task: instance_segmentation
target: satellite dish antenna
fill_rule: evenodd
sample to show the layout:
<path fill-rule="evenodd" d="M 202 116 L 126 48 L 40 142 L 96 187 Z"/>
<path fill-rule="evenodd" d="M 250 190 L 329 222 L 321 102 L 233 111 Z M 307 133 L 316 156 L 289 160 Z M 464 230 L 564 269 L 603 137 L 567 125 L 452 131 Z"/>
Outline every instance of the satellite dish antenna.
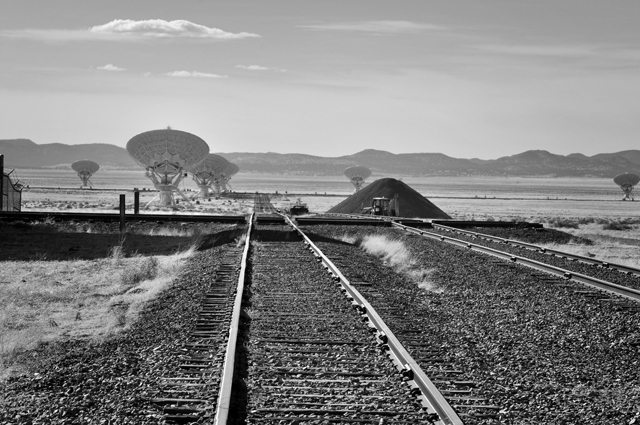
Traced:
<path fill-rule="evenodd" d="M 214 184 L 216 179 L 220 179 L 220 176 L 229 163 L 225 158 L 215 154 L 208 154 L 203 162 L 188 169 L 192 174 L 194 180 L 200 189 L 200 193 L 198 195 L 202 198 L 209 198 L 209 188 Z M 219 195 L 219 190 L 215 195 Z"/>
<path fill-rule="evenodd" d="M 371 176 L 371 170 L 366 167 L 362 166 L 356 166 L 348 168 L 343 172 L 345 176 L 350 179 L 351 183 L 354 185 L 355 189 L 354 193 L 360 190 L 364 182 L 367 178 Z"/>
<path fill-rule="evenodd" d="M 640 181 L 640 177 L 637 175 L 628 173 L 618 175 L 613 179 L 616 184 L 620 186 L 625 195 L 622 199 L 623 201 L 628 200 L 634 201 L 634 197 L 631 193 L 635 185 L 637 185 Z"/>
<path fill-rule="evenodd" d="M 98 171 L 100 167 L 96 162 L 89 160 L 80 160 L 71 164 L 72 169 L 77 172 L 82 182 L 80 188 L 89 187 L 89 188 L 93 187 L 91 182 L 90 177 Z"/>
<path fill-rule="evenodd" d="M 131 157 L 146 170 L 146 175 L 153 183 L 155 188 L 159 191 L 159 195 L 149 202 L 146 207 L 157 200 L 160 206 L 175 206 L 173 192 L 177 192 L 188 202 L 190 202 L 178 186 L 180 182 L 185 176 L 184 170 L 197 165 L 204 161 L 209 151 L 209 147 L 204 140 L 190 133 L 172 129 L 162 129 L 149 131 L 136 135 L 127 143 L 126 148 Z"/>
<path fill-rule="evenodd" d="M 230 192 L 232 189 L 228 182 L 230 180 L 232 176 L 238 173 L 240 169 L 239 166 L 234 163 L 229 163 L 229 164 L 223 173 L 223 190 L 226 192 Z"/>

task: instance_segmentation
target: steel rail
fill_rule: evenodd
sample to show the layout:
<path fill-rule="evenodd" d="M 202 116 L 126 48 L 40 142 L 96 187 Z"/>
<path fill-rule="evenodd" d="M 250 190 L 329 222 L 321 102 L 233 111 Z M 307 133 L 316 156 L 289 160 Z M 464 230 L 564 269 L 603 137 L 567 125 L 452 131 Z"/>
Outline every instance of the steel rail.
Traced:
<path fill-rule="evenodd" d="M 236 348 L 242 302 L 247 265 L 254 214 L 252 214 L 249 221 L 241 263 L 241 267 L 239 275 L 233 311 L 231 320 L 223 370 L 221 378 L 219 396 L 215 415 L 214 424 L 219 425 L 225 425 L 228 419 L 230 407 L 235 366 Z"/>
<path fill-rule="evenodd" d="M 434 223 L 432 227 L 444 230 L 468 235 L 470 236 L 510 245 L 522 247 L 535 251 L 560 257 L 579 261 L 587 264 L 600 266 L 606 268 L 617 270 L 624 273 L 640 276 L 640 269 L 609 262 L 607 262 L 592 258 L 543 247 L 529 243 L 502 238 L 495 236 L 464 230 L 449 226 Z"/>
<path fill-rule="evenodd" d="M 608 292 L 617 295 L 636 301 L 640 301 L 640 290 L 633 289 L 585 275 L 567 270 L 530 259 L 468 242 L 442 235 L 414 228 L 397 223 L 393 223 L 393 226 L 409 232 L 433 239 L 445 242 L 504 259 L 552 274 Z"/>
<path fill-rule="evenodd" d="M 340 283 L 342 287 L 349 295 L 354 305 L 359 309 L 362 314 L 366 315 L 371 323 L 378 330 L 378 339 L 383 346 L 388 346 L 393 360 L 399 367 L 404 375 L 414 382 L 422 393 L 431 413 L 436 413 L 439 417 L 439 423 L 446 425 L 462 425 L 463 422 L 441 393 L 403 346 L 369 303 L 332 262 L 293 222 L 289 217 L 284 216 L 290 226 L 301 236 L 303 240 L 321 261 L 333 276 L 335 281 Z"/>

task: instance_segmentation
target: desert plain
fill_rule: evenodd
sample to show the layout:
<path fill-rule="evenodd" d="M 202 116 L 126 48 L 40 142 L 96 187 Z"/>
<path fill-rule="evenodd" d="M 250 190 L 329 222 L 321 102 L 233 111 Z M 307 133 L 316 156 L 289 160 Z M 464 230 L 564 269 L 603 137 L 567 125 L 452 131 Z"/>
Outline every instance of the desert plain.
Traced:
<path fill-rule="evenodd" d="M 44 222 L 28 229 L 3 229 L 3 257 L 0 289 L 0 378 L 22 372 L 27 351 L 60 338 L 104 338 L 129 326 L 146 303 L 171 283 L 200 243 L 216 244 L 216 240 L 207 240 L 208 231 L 225 232 L 228 243 L 241 229 L 233 224 L 211 229 L 184 224 L 129 227 L 125 240 L 120 239 L 115 229 L 76 223 L 61 227 L 53 222 Z M 623 202 L 621 190 L 607 179 L 578 179 L 486 177 L 439 177 L 417 178 L 396 176 L 426 197 L 456 220 L 537 222 L 593 241 L 591 245 L 571 243 L 552 248 L 640 268 L 640 219 L 639 214 L 640 202 Z M 232 193 L 204 199 L 195 197 L 189 203 L 180 197 L 177 209 L 160 208 L 152 205 L 140 213 L 236 215 L 252 213 L 255 192 L 268 193 L 275 207 L 283 210 L 298 201 L 306 203 L 311 213 L 323 213 L 349 196 L 354 190 L 343 176 L 280 176 L 240 173 L 231 181 Z M 21 170 L 19 176 L 25 187 L 22 193 L 22 211 L 49 211 L 118 213 L 120 196 L 125 195 L 126 213 L 133 212 L 134 187 L 140 191 L 141 209 L 157 194 L 140 172 L 103 170 L 93 178 L 94 189 L 79 189 L 77 177 L 67 170 Z M 189 199 L 199 191 L 193 182 L 185 181 L 181 188 Z M 40 242 L 27 242 L 26 231 L 40 236 Z M 371 181 L 384 176 L 372 176 Z"/>

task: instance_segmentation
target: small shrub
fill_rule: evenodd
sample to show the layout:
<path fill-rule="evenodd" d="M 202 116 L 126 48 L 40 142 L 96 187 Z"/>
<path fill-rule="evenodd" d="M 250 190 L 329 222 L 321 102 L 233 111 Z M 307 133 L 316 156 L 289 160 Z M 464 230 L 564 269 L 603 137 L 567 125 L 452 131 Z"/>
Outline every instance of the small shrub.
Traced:
<path fill-rule="evenodd" d="M 616 230 L 614 231 L 631 230 L 633 227 L 631 225 L 622 223 L 620 222 L 609 222 L 611 223 L 607 223 L 602 226 L 603 230 Z"/>
<path fill-rule="evenodd" d="M 554 227 L 559 228 L 568 228 L 577 229 L 579 228 L 579 224 L 577 221 L 559 217 L 552 219 L 549 220 L 549 224 Z"/>
<path fill-rule="evenodd" d="M 141 261 L 130 267 L 125 269 L 123 272 L 121 281 L 124 286 L 128 287 L 132 287 L 145 280 L 149 280 L 155 278 L 158 270 L 158 260 L 154 257 L 146 257 Z"/>

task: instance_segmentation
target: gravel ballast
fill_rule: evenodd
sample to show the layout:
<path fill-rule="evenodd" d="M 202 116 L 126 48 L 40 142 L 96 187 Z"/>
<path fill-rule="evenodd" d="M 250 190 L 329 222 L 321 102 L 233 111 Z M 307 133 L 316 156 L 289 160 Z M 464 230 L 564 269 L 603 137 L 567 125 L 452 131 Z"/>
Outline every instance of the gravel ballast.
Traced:
<path fill-rule="evenodd" d="M 383 297 L 402 307 L 406 313 L 401 322 L 393 312 L 379 311 L 387 323 L 407 341 L 417 336 L 437 350 L 446 365 L 463 371 L 465 378 L 476 383 L 473 395 L 486 398 L 499 408 L 498 419 L 467 418 L 464 423 L 541 424 L 630 424 L 640 420 L 640 314 L 636 311 L 621 311 L 595 299 L 577 295 L 558 278 L 553 278 L 525 267 L 504 262 L 448 244 L 379 227 L 308 226 L 304 229 L 317 235 L 315 239 L 347 239 L 374 233 L 402 241 L 411 252 L 414 262 L 406 271 L 425 278 L 427 289 L 420 289 L 415 281 L 406 275 L 402 276 L 353 246 L 343 242 L 319 244 L 332 256 L 346 258 L 350 265 L 348 275 L 368 280 Z M 435 365 L 420 363 L 425 370 L 434 369 Z M 412 334 L 402 334 L 408 329 L 413 329 Z"/>
<path fill-rule="evenodd" d="M 435 233 L 458 239 L 502 251 L 508 252 L 514 255 L 527 258 L 557 267 L 627 287 L 640 290 L 640 276 L 621 272 L 614 269 L 586 263 L 571 259 L 549 254 L 518 246 L 489 240 L 481 238 L 439 229 L 430 229 L 430 233 Z M 565 240 L 561 235 L 558 239 L 550 238 L 546 238 L 547 243 L 562 243 L 558 240 Z M 551 234 L 553 235 L 562 232 L 556 232 Z M 527 239 L 520 238 L 522 241 Z"/>
<path fill-rule="evenodd" d="M 211 284 L 211 276 L 219 265 L 219 259 L 230 246 L 224 245 L 197 253 L 189 261 L 179 278 L 144 309 L 139 320 L 128 329 L 99 344 L 83 340 L 73 340 L 45 345 L 37 350 L 24 353 L 23 359 L 30 373 L 0 383 L 0 424 L 61 424 L 76 423 L 99 424 L 152 424 L 164 422 L 164 415 L 148 401 L 159 392 L 159 377 L 171 374 L 180 362 L 180 345 L 188 339 L 188 332 L 194 325 L 198 312 L 196 307 Z"/>

